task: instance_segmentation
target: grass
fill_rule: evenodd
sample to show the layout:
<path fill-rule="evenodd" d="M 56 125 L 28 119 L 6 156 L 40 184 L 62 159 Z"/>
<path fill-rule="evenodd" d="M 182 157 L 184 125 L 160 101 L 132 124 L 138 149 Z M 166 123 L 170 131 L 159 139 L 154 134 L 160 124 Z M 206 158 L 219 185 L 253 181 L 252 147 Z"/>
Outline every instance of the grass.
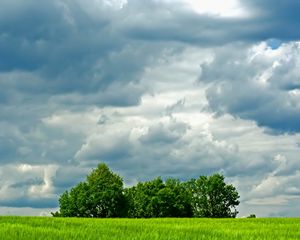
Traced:
<path fill-rule="evenodd" d="M 64 239 L 78 239 L 90 240 L 95 239 L 99 240 L 114 239 L 134 240 L 135 239 L 160 240 L 171 239 L 169 240 L 198 239 L 213 240 L 218 239 L 227 240 L 241 240 L 245 239 L 249 240 L 264 239 L 276 240 L 295 239 L 300 239 L 300 219 L 203 219 L 89 219 L 30 217 L 0 217 L 0 239 L 7 240 L 14 239 L 27 240 L 41 239 L 45 240 Z"/>

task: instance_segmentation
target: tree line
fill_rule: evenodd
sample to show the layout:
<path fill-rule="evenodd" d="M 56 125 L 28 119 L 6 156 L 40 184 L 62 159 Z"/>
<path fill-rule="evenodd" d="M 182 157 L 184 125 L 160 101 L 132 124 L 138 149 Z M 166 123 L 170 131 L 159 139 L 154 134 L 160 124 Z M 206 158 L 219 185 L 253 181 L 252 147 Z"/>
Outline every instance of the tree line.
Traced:
<path fill-rule="evenodd" d="M 53 216 L 58 217 L 117 218 L 115 217 L 138 218 L 180 217 L 198 217 L 221 218 L 235 218 L 238 212 L 236 208 L 239 203 L 239 195 L 236 189 L 233 185 L 225 183 L 224 175 L 216 174 L 209 176 L 199 176 L 199 178 L 186 181 L 170 178 L 164 181 L 159 177 L 149 181 L 139 183 L 132 187 L 124 188 L 122 178 L 118 175 L 112 172 L 105 164 L 102 163 L 87 176 L 86 181 L 79 183 L 69 191 L 65 191 L 59 198 L 59 211 L 52 213 Z"/>

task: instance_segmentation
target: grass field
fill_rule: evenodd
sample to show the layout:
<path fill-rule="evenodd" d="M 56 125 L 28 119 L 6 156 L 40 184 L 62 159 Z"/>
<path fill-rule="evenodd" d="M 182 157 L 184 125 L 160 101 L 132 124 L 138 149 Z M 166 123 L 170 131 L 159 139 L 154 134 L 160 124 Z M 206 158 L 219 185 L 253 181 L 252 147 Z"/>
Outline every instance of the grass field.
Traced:
<path fill-rule="evenodd" d="M 82 239 L 86 240 L 93 239 L 124 239 L 128 240 L 141 239 L 145 239 L 149 240 L 154 239 L 158 240 L 167 239 L 173 240 L 192 239 L 204 239 L 208 240 L 221 239 L 225 240 L 240 239 L 268 239 L 272 240 L 283 239 L 300 239 L 300 219 L 74 219 L 35 217 L 0 217 L 0 239 L 6 240 L 15 239 L 29 240 L 40 239 Z"/>

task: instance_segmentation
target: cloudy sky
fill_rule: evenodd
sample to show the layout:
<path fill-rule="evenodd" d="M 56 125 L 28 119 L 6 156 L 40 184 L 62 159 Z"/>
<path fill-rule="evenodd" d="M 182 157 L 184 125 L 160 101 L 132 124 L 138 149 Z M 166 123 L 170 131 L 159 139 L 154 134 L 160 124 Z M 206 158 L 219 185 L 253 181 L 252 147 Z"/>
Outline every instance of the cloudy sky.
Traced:
<path fill-rule="evenodd" d="M 99 162 L 105 162 L 114 171 L 122 176 L 127 186 L 158 176 L 179 178 L 183 180 L 217 172 L 223 173 L 228 181 L 236 186 L 241 196 L 240 217 L 254 213 L 258 216 L 300 216 L 300 14 L 300 2 L 296 0 L 255 0 L 75 0 L 0 0 L 0 214 L 43 215 L 57 209 L 59 194 L 82 180 Z"/>

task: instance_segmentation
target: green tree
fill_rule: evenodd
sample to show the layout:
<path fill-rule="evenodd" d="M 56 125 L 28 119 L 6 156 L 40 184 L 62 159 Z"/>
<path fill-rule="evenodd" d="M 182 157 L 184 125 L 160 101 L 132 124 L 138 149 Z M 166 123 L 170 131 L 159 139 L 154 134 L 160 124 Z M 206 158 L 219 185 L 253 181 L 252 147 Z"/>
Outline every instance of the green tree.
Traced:
<path fill-rule="evenodd" d="M 192 211 L 188 191 L 180 181 L 175 179 L 169 179 L 165 182 L 160 178 L 156 178 L 156 179 L 142 183 L 138 183 L 137 186 L 132 187 L 125 190 L 125 193 L 129 207 L 128 208 L 128 217 L 146 218 L 161 217 L 188 217 L 192 216 Z"/>
<path fill-rule="evenodd" d="M 90 175 L 87 176 L 86 182 L 83 182 L 72 188 L 70 192 L 66 191 L 60 197 L 59 202 L 60 208 L 59 213 L 52 214 L 53 216 L 72 217 L 120 217 L 124 216 L 126 211 L 125 207 L 126 205 L 123 190 L 123 181 L 118 175 L 111 172 L 105 164 L 99 164 L 97 168 L 92 171 Z"/>
<path fill-rule="evenodd" d="M 219 174 L 215 174 L 209 177 L 205 176 L 201 176 L 197 179 L 190 180 L 187 184 L 190 191 L 191 201 L 192 206 L 194 215 L 196 217 L 221 218 L 231 218 L 236 217 L 238 212 L 236 208 L 239 203 L 239 196 L 234 186 L 224 183 L 224 176 Z"/>
<path fill-rule="evenodd" d="M 91 212 L 91 217 L 120 217 L 125 214 L 125 200 L 123 192 L 123 181 L 121 177 L 114 173 L 110 171 L 108 167 L 104 164 L 99 164 L 97 168 L 87 177 L 88 191 L 88 199 L 87 204 Z"/>
<path fill-rule="evenodd" d="M 86 203 L 88 194 L 88 187 L 86 183 L 82 182 L 73 188 L 72 188 L 70 192 L 66 191 L 59 197 L 60 212 L 56 212 L 51 214 L 54 216 L 59 217 L 59 216 L 66 217 L 89 217 L 89 210 Z"/>
<path fill-rule="evenodd" d="M 188 194 L 188 190 L 183 183 L 176 179 L 170 178 L 168 179 L 167 179 L 165 183 L 165 187 L 158 192 L 158 194 L 161 204 L 161 212 L 164 217 L 192 217 L 192 211 L 191 200 Z"/>
<path fill-rule="evenodd" d="M 126 189 L 125 194 L 127 201 L 128 205 L 128 217 L 143 218 L 159 217 L 160 208 L 159 207 L 159 200 L 157 194 L 160 190 L 164 188 L 164 184 L 161 178 L 157 178 L 153 180 L 145 182 L 139 182 L 136 186 Z"/>
<path fill-rule="evenodd" d="M 164 181 L 159 177 L 150 181 L 140 182 L 135 186 L 125 189 L 123 187 L 123 181 L 121 177 L 110 171 L 108 167 L 104 164 L 99 164 L 87 177 L 85 182 L 79 183 L 69 191 L 65 191 L 59 198 L 60 211 L 51 214 L 56 217 L 96 217 L 100 218 L 109 217 L 126 217 L 143 218 L 168 217 L 236 217 L 237 213 L 236 207 L 239 203 L 238 199 L 239 195 L 234 187 L 224 182 L 224 176 L 217 174 L 210 176 L 201 176 L 197 179 L 192 179 L 186 182 L 181 182 L 176 179 L 170 178 Z"/>

